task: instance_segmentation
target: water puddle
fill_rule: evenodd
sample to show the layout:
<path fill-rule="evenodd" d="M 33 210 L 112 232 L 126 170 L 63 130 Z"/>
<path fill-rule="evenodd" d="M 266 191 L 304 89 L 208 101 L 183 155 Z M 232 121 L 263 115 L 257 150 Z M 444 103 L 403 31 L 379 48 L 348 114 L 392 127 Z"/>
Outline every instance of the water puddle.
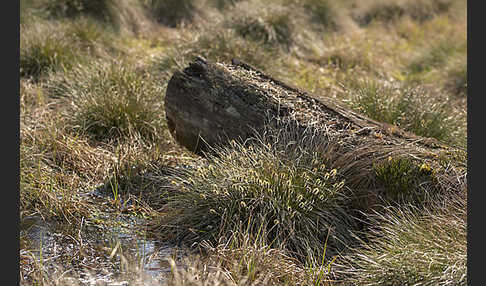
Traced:
<path fill-rule="evenodd" d="M 171 270 L 169 259 L 180 261 L 187 254 L 179 248 L 164 243 L 155 239 L 148 238 L 143 231 L 143 219 L 131 215 L 103 213 L 98 216 L 97 220 L 111 223 L 102 226 L 93 224 L 93 222 L 86 222 L 81 226 L 82 230 L 78 230 L 78 235 L 67 232 L 60 226 L 53 223 L 48 224 L 40 217 L 34 217 L 24 218 L 21 223 L 21 257 L 28 257 L 34 258 L 49 272 L 58 272 L 59 261 L 62 261 L 61 266 L 69 267 L 65 262 L 70 258 L 79 262 L 73 269 L 79 271 L 76 280 L 83 285 L 129 285 L 129 282 L 124 280 L 120 274 L 128 268 L 138 268 L 138 277 L 145 277 L 143 281 L 148 279 L 159 283 L 164 281 Z M 69 272 L 66 276 L 71 276 Z"/>

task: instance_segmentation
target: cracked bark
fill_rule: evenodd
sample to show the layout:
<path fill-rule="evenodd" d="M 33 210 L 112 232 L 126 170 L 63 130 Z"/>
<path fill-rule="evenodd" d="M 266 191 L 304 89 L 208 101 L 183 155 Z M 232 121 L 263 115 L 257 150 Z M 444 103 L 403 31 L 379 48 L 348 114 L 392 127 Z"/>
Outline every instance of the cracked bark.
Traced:
<path fill-rule="evenodd" d="M 317 98 L 305 92 L 284 83 L 241 61 L 234 59 L 231 64 L 212 63 L 198 56 L 185 70 L 175 72 L 168 83 L 165 99 L 165 108 L 169 130 L 178 143 L 199 155 L 208 149 L 208 146 L 220 146 L 232 139 L 246 139 L 266 124 L 272 124 L 279 120 L 288 119 L 294 120 L 303 128 L 311 127 L 323 128 L 336 136 L 362 136 L 374 141 L 379 145 L 412 145 L 429 150 L 448 148 L 434 139 L 420 137 L 403 131 L 395 126 L 375 121 L 343 106 L 331 98 Z"/>

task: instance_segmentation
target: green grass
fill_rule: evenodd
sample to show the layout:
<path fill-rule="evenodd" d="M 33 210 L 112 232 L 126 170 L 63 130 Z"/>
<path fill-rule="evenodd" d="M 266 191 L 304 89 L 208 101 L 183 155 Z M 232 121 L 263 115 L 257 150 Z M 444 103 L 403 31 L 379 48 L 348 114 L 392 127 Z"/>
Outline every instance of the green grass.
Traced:
<path fill-rule="evenodd" d="M 191 23 L 197 13 L 196 1 L 192 0 L 149 0 L 151 1 L 146 1 L 148 9 L 159 23 L 166 25 L 170 27 L 176 27 L 185 24 Z"/>
<path fill-rule="evenodd" d="M 296 26 L 289 11 L 283 7 L 276 7 L 268 6 L 252 14 L 247 11 L 240 12 L 244 15 L 232 15 L 228 21 L 231 23 L 238 34 L 245 38 L 250 38 L 251 40 L 268 44 L 273 44 L 280 45 L 287 49 L 293 45 L 295 40 L 295 32 Z M 250 12 L 254 12 L 251 9 Z"/>
<path fill-rule="evenodd" d="M 113 39 L 111 33 L 102 28 L 102 26 L 92 20 L 84 18 L 81 18 L 74 21 L 65 20 L 57 21 L 48 21 L 39 19 L 36 24 L 29 23 L 21 26 L 20 51 L 20 76 L 38 78 L 53 72 L 70 70 L 75 64 L 86 63 L 93 57 L 104 57 L 116 51 L 113 45 Z"/>
<path fill-rule="evenodd" d="M 333 31 L 339 29 L 341 24 L 340 20 L 340 16 L 341 11 L 339 6 L 332 1 L 322 0 L 306 0 L 298 1 L 292 0 L 283 1 L 288 5 L 294 5 L 297 7 L 302 7 L 306 13 L 306 14 L 310 16 L 311 23 L 320 31 Z"/>
<path fill-rule="evenodd" d="M 435 179 L 432 174 L 434 172 L 426 162 L 419 166 L 410 159 L 402 157 L 396 158 L 389 157 L 389 159 L 375 165 L 374 171 L 378 181 L 384 185 L 386 195 L 396 201 L 401 202 L 411 202 L 421 205 L 425 199 L 425 196 L 430 196 L 430 190 L 427 190 L 427 186 L 435 184 Z"/>
<path fill-rule="evenodd" d="M 376 0 L 360 3 L 362 5 L 359 12 L 355 16 L 358 22 L 362 25 L 367 25 L 373 22 L 379 22 L 388 23 L 393 22 L 403 17 L 407 16 L 417 21 L 425 21 L 430 19 L 439 14 L 447 12 L 453 4 L 453 1 L 449 0 L 418 0 L 420 1 L 412 0 L 404 0 L 406 1 L 395 0 L 389 1 Z"/>
<path fill-rule="evenodd" d="M 72 130 L 80 134 L 85 134 L 97 140 L 119 139 L 133 135 L 139 135 L 150 140 L 156 140 L 164 125 L 162 121 L 164 115 L 162 107 L 163 97 L 162 87 L 148 74 L 138 70 L 128 63 L 112 62 L 94 62 L 89 65 L 79 66 L 71 72 L 54 79 L 49 83 L 51 93 L 61 97 L 66 97 L 70 104 L 70 110 L 65 114 Z"/>
<path fill-rule="evenodd" d="M 455 115 L 455 111 L 447 101 L 440 101 L 436 98 L 430 96 L 427 90 L 418 86 L 413 86 L 395 87 L 383 85 L 376 81 L 364 81 L 353 84 L 355 85 L 350 90 L 350 97 L 351 105 L 357 110 L 378 121 L 384 122 L 396 125 L 405 130 L 421 136 L 434 138 L 452 144 L 465 145 L 465 125 Z"/>
<path fill-rule="evenodd" d="M 375 215 L 370 223 L 371 229 L 367 234 L 367 238 L 359 248 L 353 249 L 349 256 L 342 257 L 340 271 L 345 276 L 344 282 L 355 285 L 445 285 L 449 284 L 460 285 L 467 285 L 467 220 L 466 189 L 464 188 L 448 198 L 428 212 L 424 213 L 410 207 L 390 208 L 384 213 Z"/>
<path fill-rule="evenodd" d="M 170 285 L 355 285 L 465 284 L 466 264 L 466 175 L 467 15 L 465 0 L 391 0 L 387 1 L 245 0 L 164 1 L 160 0 L 20 0 L 20 212 L 22 228 L 32 217 L 65 224 L 65 228 L 55 232 L 60 256 L 43 248 L 41 261 L 37 260 L 25 232 L 21 231 L 21 285 L 79 285 L 76 279 L 94 267 L 102 272 L 115 270 L 114 283 L 124 281 L 136 285 L 159 285 L 144 272 L 140 258 L 128 255 L 132 246 L 100 241 L 108 238 L 104 226 L 119 224 L 117 218 L 132 215 L 154 227 L 147 235 L 193 247 L 184 261 L 175 257 L 166 281 Z M 166 85 L 173 72 L 184 68 L 199 54 L 211 61 L 228 63 L 236 57 L 284 81 L 317 95 L 344 100 L 360 113 L 419 135 L 436 138 L 445 144 L 462 146 L 464 150 L 446 149 L 436 154 L 422 152 L 411 145 L 398 150 L 392 145 L 379 146 L 358 136 L 340 137 L 308 128 L 302 134 L 288 126 L 263 133 L 244 143 L 238 141 L 202 159 L 178 146 L 167 129 L 163 101 Z M 132 225 L 133 232 L 143 232 L 145 227 Z M 90 196 L 93 189 L 107 197 Z"/>
<path fill-rule="evenodd" d="M 239 59 L 263 70 L 277 70 L 281 64 L 271 60 L 272 55 L 279 53 L 279 50 L 269 46 L 263 46 L 258 42 L 246 40 L 238 35 L 234 30 L 218 28 L 214 33 L 208 34 L 202 34 L 191 40 L 182 41 L 167 50 L 167 52 L 157 57 L 155 57 L 150 68 L 155 73 L 160 73 L 169 78 L 175 70 L 182 69 L 185 67 L 199 55 L 213 62 L 221 62 L 230 63 L 233 58 Z"/>
<path fill-rule="evenodd" d="M 235 141 L 230 148 L 220 150 L 214 155 L 209 155 L 207 164 L 169 178 L 179 191 L 170 197 L 159 223 L 159 231 L 162 236 L 175 241 L 183 239 L 187 242 L 208 240 L 213 241 L 234 231 L 239 224 L 247 225 L 251 235 L 255 237 L 260 230 L 266 232 L 274 247 L 284 247 L 301 259 L 311 254 L 317 257 L 322 254 L 322 247 L 330 231 L 328 255 L 334 254 L 349 242 L 348 230 L 355 227 L 345 205 L 347 189 L 337 170 L 326 167 L 317 153 L 303 149 L 298 153 L 291 152 L 292 141 L 287 145 L 282 141 L 272 144 L 270 139 L 266 144 L 262 140 L 246 146 Z"/>
<path fill-rule="evenodd" d="M 411 62 L 408 68 L 413 73 L 420 73 L 429 71 L 433 68 L 435 68 L 445 64 L 449 60 L 453 54 L 458 53 L 465 53 L 467 48 L 466 42 L 457 44 L 448 40 L 444 40 L 437 43 L 425 51 L 415 59 Z"/>

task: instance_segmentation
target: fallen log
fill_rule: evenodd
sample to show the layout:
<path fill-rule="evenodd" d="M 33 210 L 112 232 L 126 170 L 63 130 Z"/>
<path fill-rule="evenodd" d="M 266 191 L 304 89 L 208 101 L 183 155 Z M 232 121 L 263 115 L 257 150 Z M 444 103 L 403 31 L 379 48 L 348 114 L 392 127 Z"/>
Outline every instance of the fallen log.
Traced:
<path fill-rule="evenodd" d="M 241 61 L 233 60 L 231 64 L 211 63 L 199 57 L 183 70 L 175 72 L 168 83 L 165 99 L 166 116 L 170 132 L 179 144 L 198 154 L 204 154 L 210 147 L 225 145 L 233 139 L 246 139 L 253 136 L 254 132 L 273 125 L 278 126 L 279 121 L 293 121 L 304 130 L 310 128 L 319 129 L 335 145 L 326 147 L 327 159 L 332 168 L 337 168 L 342 175 L 346 176 L 348 185 L 357 190 L 374 190 L 372 201 L 380 199 L 380 191 L 387 188 L 386 184 L 395 184 L 395 179 L 402 180 L 402 174 L 393 174 L 393 165 L 391 169 L 392 174 L 380 182 L 374 170 L 375 164 L 405 155 L 415 161 L 412 173 L 433 172 L 435 177 L 426 179 L 435 185 L 437 181 L 446 188 L 463 188 L 466 184 L 466 151 L 461 149 L 448 146 L 434 139 L 421 137 L 404 131 L 394 125 L 378 122 L 347 108 L 330 98 L 316 98 L 305 92 L 290 86 Z M 363 192 L 364 196 L 368 196 L 370 192 Z"/>
<path fill-rule="evenodd" d="M 434 139 L 420 137 L 406 132 L 395 126 L 375 121 L 340 105 L 330 99 L 313 97 L 307 93 L 284 83 L 239 60 L 233 60 L 231 64 L 211 63 L 199 57 L 182 71 L 176 71 L 168 83 L 165 99 L 165 110 L 169 129 L 174 138 L 182 145 L 194 152 L 200 154 L 210 146 L 221 145 L 232 139 L 245 139 L 263 126 L 277 120 L 292 119 L 303 127 L 313 126 L 322 127 L 338 136 L 347 135 L 372 137 L 380 145 L 412 143 L 425 148 L 435 149 L 445 147 Z"/>

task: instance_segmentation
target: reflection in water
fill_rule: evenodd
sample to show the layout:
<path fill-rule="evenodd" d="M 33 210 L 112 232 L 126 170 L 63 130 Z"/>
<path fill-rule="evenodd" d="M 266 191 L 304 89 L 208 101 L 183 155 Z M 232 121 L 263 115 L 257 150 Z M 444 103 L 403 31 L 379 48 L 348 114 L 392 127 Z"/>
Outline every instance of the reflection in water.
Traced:
<path fill-rule="evenodd" d="M 95 262 L 89 263 L 90 259 L 82 258 L 79 267 L 75 267 L 80 272 L 76 280 L 85 285 L 97 285 L 105 283 L 109 285 L 128 285 L 126 281 L 117 281 L 117 277 L 120 277 L 120 269 L 124 269 L 120 255 L 141 267 L 142 273 L 137 273 L 158 282 L 163 282 L 171 270 L 168 259 L 172 258 L 176 261 L 181 261 L 185 253 L 178 248 L 163 243 L 154 239 L 148 238 L 140 231 L 142 220 L 133 216 L 125 215 L 120 215 L 114 220 L 120 222 L 113 226 L 103 226 L 102 230 L 85 223 L 82 231 L 73 231 L 80 236 L 66 234 L 65 228 L 70 226 L 59 226 L 53 223 L 47 224 L 39 217 L 24 218 L 21 223 L 21 238 L 29 244 L 21 247 L 22 251 L 28 250 L 49 271 L 54 271 L 59 265 L 48 265 L 63 255 L 80 257 L 82 250 L 79 245 L 89 244 L 90 248 L 86 247 L 82 254 Z M 101 251 L 88 253 L 89 249 L 98 248 Z M 87 268 L 89 273 L 83 273 Z M 70 265 L 63 265 L 67 269 Z M 113 216 L 109 219 L 113 221 Z"/>

